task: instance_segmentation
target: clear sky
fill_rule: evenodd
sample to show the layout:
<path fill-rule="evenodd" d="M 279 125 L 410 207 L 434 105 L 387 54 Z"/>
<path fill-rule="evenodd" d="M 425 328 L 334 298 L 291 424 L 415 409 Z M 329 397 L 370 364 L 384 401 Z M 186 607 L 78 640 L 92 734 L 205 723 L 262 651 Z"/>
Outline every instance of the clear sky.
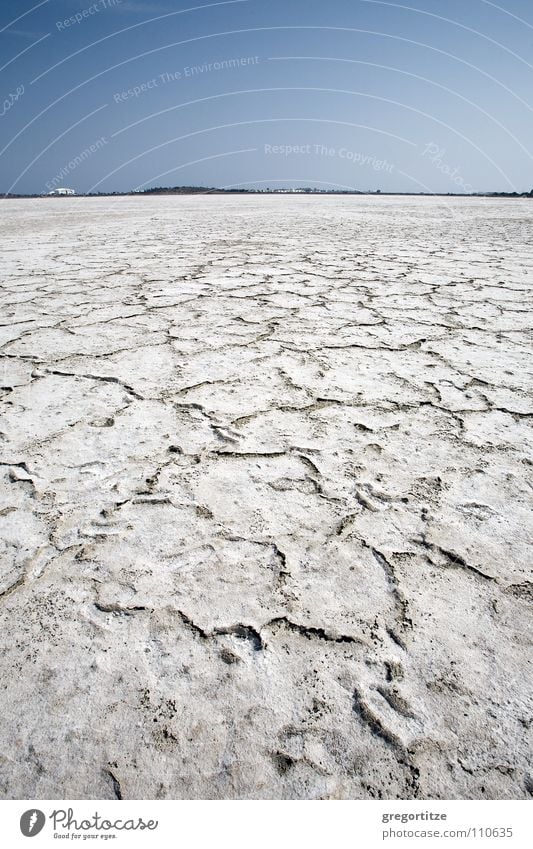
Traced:
<path fill-rule="evenodd" d="M 529 191 L 533 186 L 533 0 L 387 0 L 241 0 L 204 4 L 191 0 L 4 0 L 0 7 L 0 191 L 25 193 L 46 192 L 58 186 L 70 186 L 78 192 L 126 190 L 162 185 L 273 187 L 308 186 L 390 191 Z"/>

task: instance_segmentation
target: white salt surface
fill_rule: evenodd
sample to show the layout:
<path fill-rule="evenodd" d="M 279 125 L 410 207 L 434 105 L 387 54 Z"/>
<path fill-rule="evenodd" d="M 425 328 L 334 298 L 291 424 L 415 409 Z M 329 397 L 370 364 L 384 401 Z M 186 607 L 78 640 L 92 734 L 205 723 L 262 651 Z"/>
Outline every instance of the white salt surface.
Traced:
<path fill-rule="evenodd" d="M 6 798 L 524 798 L 533 793 L 533 779 L 528 772 L 531 660 L 528 632 L 532 585 L 528 559 L 531 495 L 530 313 L 533 204 L 526 200 L 205 196 L 2 202 L 2 353 L 0 640 L 0 793 Z"/>

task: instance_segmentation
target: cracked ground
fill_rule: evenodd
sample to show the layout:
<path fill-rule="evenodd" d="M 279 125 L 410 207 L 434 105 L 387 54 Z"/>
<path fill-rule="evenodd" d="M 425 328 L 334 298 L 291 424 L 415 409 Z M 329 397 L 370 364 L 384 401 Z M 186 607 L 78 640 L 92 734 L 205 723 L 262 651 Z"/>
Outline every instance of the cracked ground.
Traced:
<path fill-rule="evenodd" d="M 2 356 L 0 644 L 0 792 L 4 798 L 384 798 L 524 798 L 533 793 L 530 765 L 531 681 L 529 535 L 531 531 L 531 340 L 527 301 L 531 288 L 533 206 L 526 200 L 206 196 L 2 202 Z"/>

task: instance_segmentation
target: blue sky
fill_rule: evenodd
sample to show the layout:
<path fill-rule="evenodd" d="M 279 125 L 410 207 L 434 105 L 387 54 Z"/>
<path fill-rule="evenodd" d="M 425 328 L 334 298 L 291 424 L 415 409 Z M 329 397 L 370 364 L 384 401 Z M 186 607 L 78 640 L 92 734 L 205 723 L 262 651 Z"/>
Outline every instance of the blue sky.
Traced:
<path fill-rule="evenodd" d="M 126 190 L 161 185 L 274 187 L 307 186 L 390 191 L 524 191 L 533 188 L 533 8 L 532 0 L 446 0 L 388 0 L 243 0 L 214 3 L 174 0 L 4 0 L 0 10 L 0 190 L 33 194 L 64 184 L 79 192 Z"/>

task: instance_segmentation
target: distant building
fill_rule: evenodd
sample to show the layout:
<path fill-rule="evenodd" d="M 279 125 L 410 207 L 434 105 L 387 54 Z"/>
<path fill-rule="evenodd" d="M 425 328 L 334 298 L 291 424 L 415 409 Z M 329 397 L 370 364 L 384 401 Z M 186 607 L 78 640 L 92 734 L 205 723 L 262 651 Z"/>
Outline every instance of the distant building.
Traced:
<path fill-rule="evenodd" d="M 76 194 L 75 190 L 68 188 L 58 188 L 49 192 L 49 196 L 72 196 Z"/>

